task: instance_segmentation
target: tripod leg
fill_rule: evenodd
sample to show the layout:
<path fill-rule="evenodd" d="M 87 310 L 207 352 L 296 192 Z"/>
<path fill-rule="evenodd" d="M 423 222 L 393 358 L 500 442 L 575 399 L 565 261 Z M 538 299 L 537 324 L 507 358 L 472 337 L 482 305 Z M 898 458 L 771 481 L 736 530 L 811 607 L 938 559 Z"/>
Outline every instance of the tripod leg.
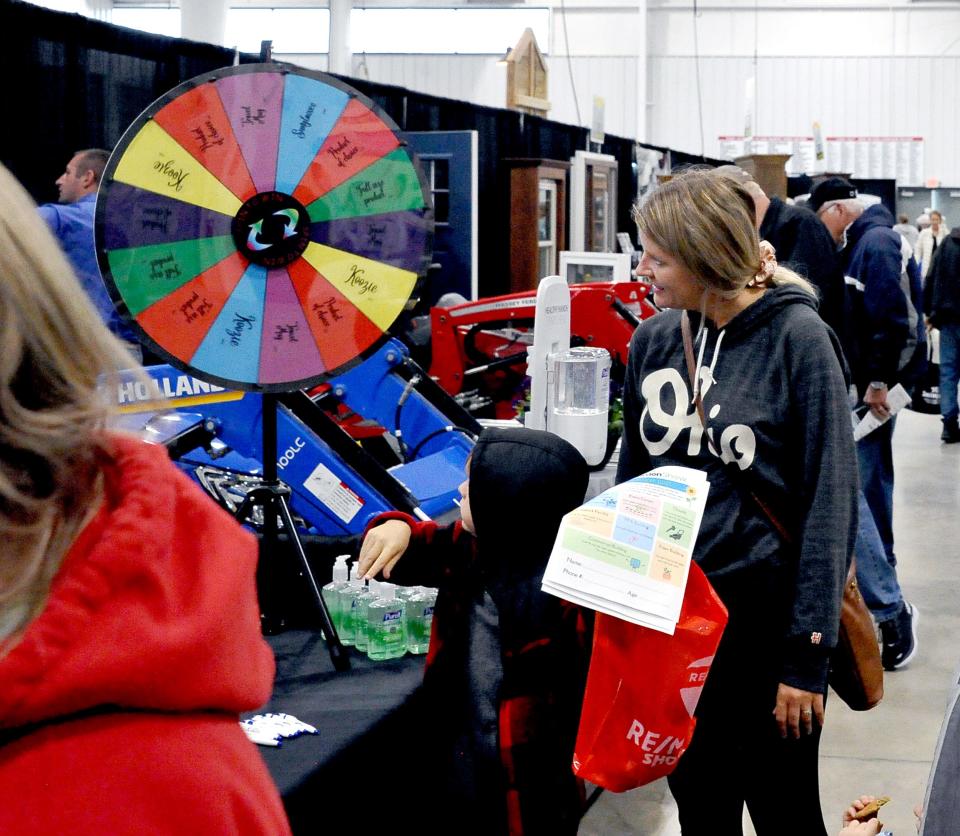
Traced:
<path fill-rule="evenodd" d="M 263 555 L 271 556 L 276 554 L 279 539 L 278 534 L 277 516 L 272 503 L 272 492 L 259 489 L 249 492 L 233 516 L 243 525 L 251 511 L 258 506 L 262 508 L 264 516 L 262 532 L 261 555 L 257 567 L 257 584 L 261 613 L 261 630 L 266 635 L 273 635 L 282 631 L 286 627 L 283 607 L 280 602 L 280 585 L 277 578 L 277 566 L 269 560 L 264 559 Z"/>
<path fill-rule="evenodd" d="M 285 495 L 275 495 L 271 498 L 284 525 L 289 541 L 295 549 L 304 573 L 308 580 L 317 605 L 323 631 L 327 639 L 328 650 L 334 667 L 337 671 L 350 670 L 349 658 L 340 640 L 310 566 L 287 503 Z"/>

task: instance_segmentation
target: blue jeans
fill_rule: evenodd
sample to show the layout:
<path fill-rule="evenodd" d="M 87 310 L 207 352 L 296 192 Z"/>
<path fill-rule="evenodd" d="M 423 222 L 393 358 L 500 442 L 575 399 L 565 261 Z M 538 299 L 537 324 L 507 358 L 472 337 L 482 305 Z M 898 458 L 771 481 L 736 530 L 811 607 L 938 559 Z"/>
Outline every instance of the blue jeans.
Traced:
<path fill-rule="evenodd" d="M 940 408 L 941 416 L 945 419 L 956 418 L 958 414 L 958 382 L 960 382 L 960 367 L 958 363 L 960 352 L 960 324 L 951 323 L 940 327 L 940 353 L 939 378 Z"/>
<path fill-rule="evenodd" d="M 903 599 L 895 568 L 887 559 L 883 544 L 862 490 L 859 494 L 859 522 L 855 550 L 858 584 L 865 602 L 877 622 L 889 620 L 898 614 Z"/>
<path fill-rule="evenodd" d="M 892 566 L 896 566 L 896 558 L 894 553 L 893 514 L 892 506 L 893 500 L 894 475 L 892 449 L 892 437 L 896 420 L 895 416 L 856 443 L 857 449 L 862 490 L 879 534 L 888 563 Z"/>

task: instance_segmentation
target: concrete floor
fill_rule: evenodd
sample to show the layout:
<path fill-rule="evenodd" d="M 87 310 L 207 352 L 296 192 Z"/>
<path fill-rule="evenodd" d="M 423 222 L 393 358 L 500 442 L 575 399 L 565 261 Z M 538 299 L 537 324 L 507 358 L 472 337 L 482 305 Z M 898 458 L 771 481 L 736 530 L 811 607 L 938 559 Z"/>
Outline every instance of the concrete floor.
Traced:
<path fill-rule="evenodd" d="M 960 661 L 957 638 L 960 633 L 960 446 L 940 443 L 940 417 L 903 410 L 894 435 L 895 475 L 894 521 L 899 578 L 905 597 L 919 607 L 919 653 L 906 669 L 886 674 L 884 701 L 865 714 L 851 711 L 836 697 L 829 701 L 821 750 L 821 800 L 828 833 L 838 833 L 842 812 L 852 799 L 863 793 L 891 796 L 881 819 L 898 836 L 917 833 L 913 806 L 922 803 L 930 766 L 948 696 Z M 680 833 L 675 806 L 664 779 L 622 795 L 604 792 L 583 819 L 580 836 L 616 836 L 623 833 L 645 836 L 675 836 Z M 744 815 L 744 834 L 755 834 L 748 816 Z"/>

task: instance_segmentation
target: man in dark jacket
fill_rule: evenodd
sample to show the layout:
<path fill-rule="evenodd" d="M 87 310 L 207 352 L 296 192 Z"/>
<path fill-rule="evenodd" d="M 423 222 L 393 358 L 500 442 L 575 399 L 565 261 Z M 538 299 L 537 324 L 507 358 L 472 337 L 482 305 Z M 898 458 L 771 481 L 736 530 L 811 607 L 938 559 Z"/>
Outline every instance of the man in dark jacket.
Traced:
<path fill-rule="evenodd" d="M 924 307 L 928 326 L 938 328 L 940 335 L 940 408 L 943 424 L 941 439 L 948 444 L 960 441 L 960 427 L 958 423 L 958 381 L 960 377 L 958 358 L 960 351 L 960 227 L 955 227 L 937 248 L 928 271 L 924 291 Z"/>
<path fill-rule="evenodd" d="M 859 400 L 879 418 L 890 419 L 859 441 L 857 447 L 862 489 L 882 542 L 884 555 L 890 567 L 895 567 L 892 505 L 894 476 L 891 438 L 896 424 L 887 401 L 887 391 L 899 381 L 900 372 L 913 353 L 908 300 L 900 281 L 905 269 L 901 236 L 893 230 L 894 217 L 882 204 L 866 208 L 851 183 L 835 177 L 821 181 L 811 192 L 809 205 L 828 229 L 837 245 L 843 245 L 842 259 L 845 266 L 845 279 L 851 299 L 853 332 L 849 360 Z M 905 666 L 916 652 L 916 609 L 900 596 L 895 611 L 878 616 L 883 638 L 883 664 L 889 671 Z"/>
<path fill-rule="evenodd" d="M 748 172 L 738 166 L 728 165 L 716 168 L 716 173 L 729 177 L 742 185 L 753 197 L 757 215 L 756 222 L 761 240 L 766 240 L 774 247 L 778 261 L 809 280 L 818 291 L 820 316 L 837 335 L 846 354 L 849 350 L 849 321 L 843 271 L 835 245 L 827 229 L 809 209 L 788 204 L 776 195 L 770 198 Z"/>

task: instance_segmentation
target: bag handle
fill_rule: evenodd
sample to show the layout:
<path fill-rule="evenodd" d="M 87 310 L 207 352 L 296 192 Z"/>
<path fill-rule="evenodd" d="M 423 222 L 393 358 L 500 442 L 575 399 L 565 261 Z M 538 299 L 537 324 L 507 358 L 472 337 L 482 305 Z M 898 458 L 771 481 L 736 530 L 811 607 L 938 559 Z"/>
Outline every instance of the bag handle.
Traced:
<path fill-rule="evenodd" d="M 684 310 L 681 313 L 681 331 L 687 370 L 694 402 L 709 449 L 713 454 L 722 459 L 708 431 L 701 394 L 697 384 L 696 363 L 694 358 L 692 332 L 688 311 Z M 786 544 L 792 547 L 795 543 L 796 539 L 765 502 L 752 490 L 743 485 L 742 479 L 739 475 L 736 479 L 753 501 L 757 505 Z"/>

